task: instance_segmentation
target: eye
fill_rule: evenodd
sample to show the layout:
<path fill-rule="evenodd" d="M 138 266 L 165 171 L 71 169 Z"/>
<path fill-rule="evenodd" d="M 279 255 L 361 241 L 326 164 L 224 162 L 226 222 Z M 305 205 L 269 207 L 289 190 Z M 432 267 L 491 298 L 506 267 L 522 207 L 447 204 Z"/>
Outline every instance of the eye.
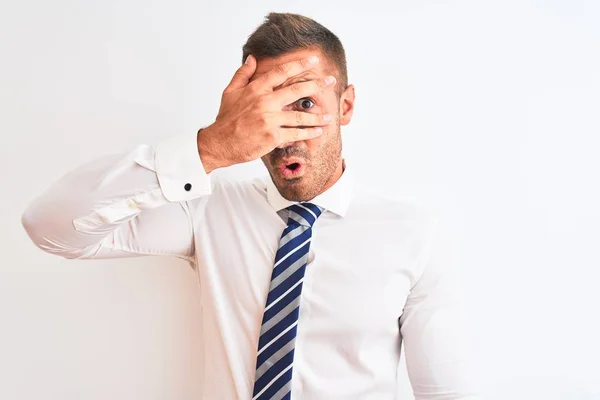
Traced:
<path fill-rule="evenodd" d="M 303 98 L 298 100 L 294 103 L 295 107 L 296 105 L 300 110 L 305 111 L 313 107 L 314 106 L 314 102 L 311 99 L 307 98 Z"/>

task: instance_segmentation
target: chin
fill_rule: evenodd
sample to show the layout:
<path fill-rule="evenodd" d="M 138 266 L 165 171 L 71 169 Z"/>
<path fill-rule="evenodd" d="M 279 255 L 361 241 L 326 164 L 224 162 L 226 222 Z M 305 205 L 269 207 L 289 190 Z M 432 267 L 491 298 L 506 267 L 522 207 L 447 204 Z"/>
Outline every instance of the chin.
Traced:
<path fill-rule="evenodd" d="M 290 201 L 295 201 L 299 202 L 311 200 L 315 196 L 312 193 L 311 187 L 307 183 L 304 178 L 286 179 L 280 177 L 274 180 L 275 185 L 282 196 L 286 199 Z"/>
<path fill-rule="evenodd" d="M 287 181 L 284 185 L 276 184 L 277 189 L 284 198 L 290 201 L 297 201 L 299 202 L 309 200 L 308 196 L 306 194 L 306 189 L 302 185 L 297 182 L 293 183 Z"/>

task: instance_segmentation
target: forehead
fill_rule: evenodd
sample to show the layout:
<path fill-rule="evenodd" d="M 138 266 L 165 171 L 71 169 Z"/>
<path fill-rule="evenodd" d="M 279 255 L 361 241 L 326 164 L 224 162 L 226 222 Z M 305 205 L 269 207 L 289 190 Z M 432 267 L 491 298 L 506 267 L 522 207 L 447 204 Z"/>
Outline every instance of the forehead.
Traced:
<path fill-rule="evenodd" d="M 319 49 L 302 49 L 272 58 L 264 58 L 257 62 L 257 67 L 255 72 L 250 81 L 254 80 L 269 71 L 277 65 L 300 60 L 308 57 L 312 55 L 315 55 L 319 57 L 319 63 L 314 67 L 309 70 L 313 72 L 312 73 L 318 76 L 325 76 L 330 75 L 330 69 L 329 62 Z M 303 76 L 306 73 L 302 73 Z"/>

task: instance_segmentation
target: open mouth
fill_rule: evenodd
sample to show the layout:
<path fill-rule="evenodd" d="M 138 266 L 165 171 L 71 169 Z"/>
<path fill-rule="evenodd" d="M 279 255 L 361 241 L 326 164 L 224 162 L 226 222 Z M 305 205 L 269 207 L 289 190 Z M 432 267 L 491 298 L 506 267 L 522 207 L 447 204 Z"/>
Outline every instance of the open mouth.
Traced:
<path fill-rule="evenodd" d="M 305 167 L 305 163 L 297 161 L 299 162 L 285 162 L 280 165 L 279 170 L 282 176 L 289 179 L 297 178 L 301 177 L 304 173 Z"/>
<path fill-rule="evenodd" d="M 291 171 L 293 171 L 297 170 L 300 166 L 300 164 L 296 162 L 294 163 L 293 163 L 286 165 L 286 168 Z"/>

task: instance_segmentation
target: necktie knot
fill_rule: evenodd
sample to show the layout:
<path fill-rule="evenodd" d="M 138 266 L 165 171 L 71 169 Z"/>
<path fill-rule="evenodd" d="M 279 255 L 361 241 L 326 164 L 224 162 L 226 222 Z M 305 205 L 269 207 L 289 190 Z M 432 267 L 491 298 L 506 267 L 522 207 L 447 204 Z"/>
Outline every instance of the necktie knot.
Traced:
<path fill-rule="evenodd" d="M 291 206 L 287 208 L 289 210 L 288 225 L 295 223 L 311 228 L 321 214 L 324 209 L 312 203 L 299 203 Z"/>

